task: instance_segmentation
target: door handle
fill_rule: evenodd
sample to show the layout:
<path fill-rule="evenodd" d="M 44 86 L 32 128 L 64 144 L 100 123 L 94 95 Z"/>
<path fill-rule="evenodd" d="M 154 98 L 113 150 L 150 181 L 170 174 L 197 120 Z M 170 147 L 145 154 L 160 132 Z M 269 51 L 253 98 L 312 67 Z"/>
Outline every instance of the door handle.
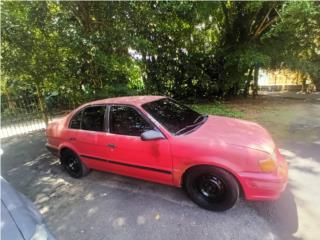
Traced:
<path fill-rule="evenodd" d="M 107 144 L 107 146 L 114 149 L 115 147 L 116 149 L 116 145 L 111 143 L 109 144 Z"/>
<path fill-rule="evenodd" d="M 76 141 L 76 138 L 74 137 L 70 137 L 69 140 L 72 141 Z"/>

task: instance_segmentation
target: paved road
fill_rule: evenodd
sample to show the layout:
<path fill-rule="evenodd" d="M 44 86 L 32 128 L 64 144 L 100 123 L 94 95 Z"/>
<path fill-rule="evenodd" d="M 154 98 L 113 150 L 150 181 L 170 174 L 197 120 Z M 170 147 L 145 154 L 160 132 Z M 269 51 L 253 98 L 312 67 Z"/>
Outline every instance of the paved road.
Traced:
<path fill-rule="evenodd" d="M 294 101 L 287 105 L 276 105 L 253 117 L 249 117 L 259 122 L 270 130 L 281 149 L 282 153 L 286 155 L 290 165 L 290 183 L 288 188 L 277 202 L 247 202 L 241 199 L 234 208 L 226 212 L 220 213 L 210 212 L 199 208 L 186 197 L 182 190 L 106 173 L 94 171 L 85 178 L 79 180 L 70 178 L 60 167 L 57 159 L 48 154 L 44 146 L 45 140 L 43 133 L 39 132 L 23 137 L 10 138 L 2 142 L 3 155 L 1 161 L 1 174 L 18 189 L 33 200 L 45 217 L 52 232 L 56 235 L 57 239 L 140 239 L 176 239 L 260 239 L 318 239 L 320 235 L 320 213 L 319 209 L 320 195 L 320 104 Z"/>

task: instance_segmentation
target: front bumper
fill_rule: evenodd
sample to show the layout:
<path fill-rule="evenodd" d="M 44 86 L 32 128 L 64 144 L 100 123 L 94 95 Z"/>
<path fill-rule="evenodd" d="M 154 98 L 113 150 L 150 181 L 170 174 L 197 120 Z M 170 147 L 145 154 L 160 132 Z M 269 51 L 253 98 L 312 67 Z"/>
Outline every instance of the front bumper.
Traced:
<path fill-rule="evenodd" d="M 277 150 L 277 160 L 278 168 L 276 173 L 260 173 L 244 172 L 240 173 L 240 179 L 246 199 L 251 200 L 274 200 L 279 198 L 280 194 L 285 190 L 288 180 L 288 166 L 286 161 L 284 157 Z"/>

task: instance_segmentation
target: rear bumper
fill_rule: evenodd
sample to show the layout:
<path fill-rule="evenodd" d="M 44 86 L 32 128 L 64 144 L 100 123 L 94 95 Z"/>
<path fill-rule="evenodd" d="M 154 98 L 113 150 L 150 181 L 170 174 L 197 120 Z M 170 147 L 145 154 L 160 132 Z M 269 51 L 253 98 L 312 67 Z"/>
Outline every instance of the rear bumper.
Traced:
<path fill-rule="evenodd" d="M 60 157 L 59 154 L 59 149 L 47 143 L 46 146 L 47 150 L 53 154 L 54 155 L 58 157 Z"/>
<path fill-rule="evenodd" d="M 244 191 L 245 197 L 248 200 L 274 200 L 280 197 L 281 193 L 285 190 L 288 180 L 288 166 L 286 160 L 279 153 L 277 157 L 278 164 L 278 169 L 277 173 L 261 173 L 243 172 L 239 174 L 241 179 L 241 183 Z"/>

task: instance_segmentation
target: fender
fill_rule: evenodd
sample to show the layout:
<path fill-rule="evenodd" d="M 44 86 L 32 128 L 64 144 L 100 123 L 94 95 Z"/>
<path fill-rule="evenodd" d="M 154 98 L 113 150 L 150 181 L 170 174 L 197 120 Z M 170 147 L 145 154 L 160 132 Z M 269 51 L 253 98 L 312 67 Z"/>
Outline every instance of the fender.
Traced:
<path fill-rule="evenodd" d="M 62 149 L 67 148 L 71 150 L 78 155 L 79 155 L 78 151 L 77 150 L 74 146 L 74 145 L 68 142 L 63 142 L 65 143 L 61 143 L 58 148 L 59 157 Z"/>
<path fill-rule="evenodd" d="M 179 187 L 181 187 L 183 183 L 183 179 L 184 175 L 190 168 L 198 166 L 205 165 L 222 168 L 232 174 L 240 184 L 241 188 L 243 184 L 241 178 L 238 174 L 240 171 L 237 166 L 233 163 L 227 160 L 218 158 L 213 158 L 207 159 L 205 158 L 197 161 L 193 161 L 191 162 L 193 163 L 185 165 L 183 168 L 179 168 L 184 170 L 180 171 L 178 166 L 178 168 L 174 168 L 173 173 L 173 185 Z"/>

